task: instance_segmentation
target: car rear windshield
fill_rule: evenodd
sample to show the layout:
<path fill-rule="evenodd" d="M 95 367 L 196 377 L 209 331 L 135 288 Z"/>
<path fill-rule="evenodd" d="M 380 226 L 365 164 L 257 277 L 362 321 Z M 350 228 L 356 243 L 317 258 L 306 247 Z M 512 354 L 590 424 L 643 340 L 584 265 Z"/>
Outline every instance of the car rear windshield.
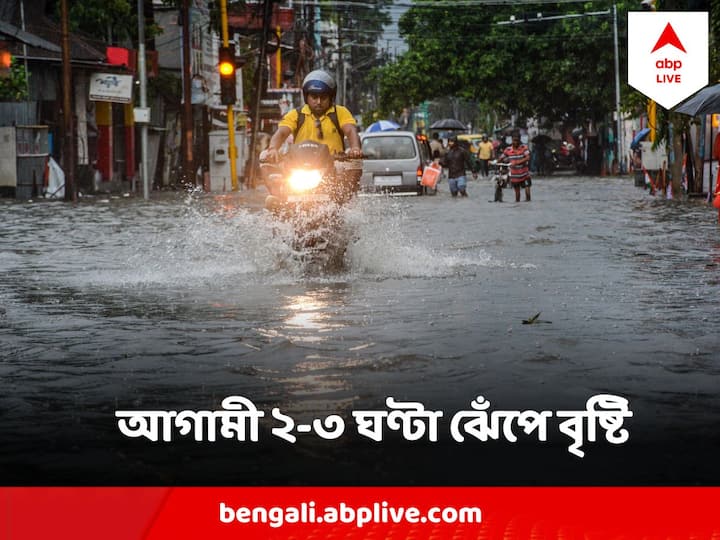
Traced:
<path fill-rule="evenodd" d="M 416 157 L 415 146 L 411 137 L 404 137 L 380 136 L 367 138 L 363 142 L 363 153 L 367 159 L 373 160 L 404 159 L 411 159 Z"/>

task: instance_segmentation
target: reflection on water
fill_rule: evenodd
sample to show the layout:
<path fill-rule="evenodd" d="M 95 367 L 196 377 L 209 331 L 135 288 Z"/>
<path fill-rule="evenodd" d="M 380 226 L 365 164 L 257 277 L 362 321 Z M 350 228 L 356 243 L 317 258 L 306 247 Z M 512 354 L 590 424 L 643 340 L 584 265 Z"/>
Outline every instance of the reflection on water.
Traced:
<path fill-rule="evenodd" d="M 706 431 L 720 412 L 717 317 L 720 259 L 716 211 L 701 203 L 658 200 L 632 185 L 632 179 L 560 177 L 536 180 L 532 203 L 491 203 L 493 186 L 483 181 L 470 182 L 468 199 L 454 200 L 443 190 L 436 197 L 359 199 L 347 212 L 352 236 L 343 273 L 309 276 L 292 263 L 287 246 L 262 208 L 262 196 L 157 195 L 150 201 L 116 198 L 71 204 L 0 202 L 5 227 L 0 238 L 0 378 L 3 384 L 0 407 L 5 440 L 33 442 L 21 434 L 32 425 L 46 439 L 68 419 L 91 442 L 98 433 L 113 438 L 112 412 L 116 407 L 209 408 L 228 395 L 245 395 L 262 408 L 278 407 L 302 417 L 381 407 L 387 396 L 423 402 L 430 408 L 455 412 L 481 393 L 502 409 L 576 407 L 596 392 L 611 392 L 631 399 L 636 433 L 669 430 L 684 440 Z M 522 325 L 522 321 L 538 312 L 552 324 Z"/>
<path fill-rule="evenodd" d="M 330 311 L 338 307 L 331 304 L 331 295 L 328 289 L 311 291 L 306 294 L 288 298 L 287 308 L 290 313 L 284 322 L 288 330 L 300 331 L 298 336 L 293 339 L 297 342 L 318 343 L 323 341 L 324 337 L 331 330 L 341 325 L 332 322 Z"/>

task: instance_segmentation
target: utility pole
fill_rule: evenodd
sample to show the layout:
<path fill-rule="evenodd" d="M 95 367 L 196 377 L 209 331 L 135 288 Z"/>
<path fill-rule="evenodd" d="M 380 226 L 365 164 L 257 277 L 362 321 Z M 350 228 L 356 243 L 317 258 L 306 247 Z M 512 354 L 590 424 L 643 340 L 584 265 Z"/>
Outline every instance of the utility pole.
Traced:
<path fill-rule="evenodd" d="M 344 60 L 342 52 L 343 45 L 341 29 L 342 23 L 342 15 L 338 10 L 337 15 L 338 15 L 337 36 L 338 55 L 336 69 L 336 83 L 338 91 L 337 103 L 345 103 L 344 86 L 344 72 L 343 68 Z"/>
<path fill-rule="evenodd" d="M 63 99 L 63 158 L 65 169 L 65 201 L 77 202 L 77 194 L 74 175 L 74 146 L 73 117 L 71 93 L 72 87 L 70 49 L 68 15 L 68 7 L 67 0 L 61 0 L 61 30 L 63 83 L 62 87 Z"/>
<path fill-rule="evenodd" d="M 273 0 L 264 0 L 264 11 L 262 37 L 257 69 L 256 69 L 254 98 L 252 120 L 251 145 L 251 150 L 248 162 L 248 170 L 246 174 L 249 179 L 249 187 L 255 187 L 256 181 L 255 176 L 257 160 L 255 149 L 259 129 L 260 117 L 260 107 L 263 81 L 265 80 L 263 74 L 266 66 L 267 58 L 267 43 L 271 21 Z"/>
<path fill-rule="evenodd" d="M 30 93 L 29 78 L 27 75 L 29 73 L 28 66 L 28 58 L 27 60 L 28 53 L 27 44 L 23 41 L 23 49 L 24 67 L 26 75 L 25 79 L 26 101 L 29 105 L 30 101 Z M 24 31 L 26 30 L 25 24 L 24 5 L 24 0 L 20 0 L 21 29 Z"/>
<path fill-rule="evenodd" d="M 231 187 L 232 191 L 238 191 L 238 185 L 236 165 L 237 158 L 236 153 L 235 135 L 234 104 L 227 104 L 227 111 L 228 145 L 228 154 L 230 161 L 230 167 Z M 221 18 L 222 43 L 223 47 L 229 47 L 229 41 L 228 20 L 227 11 L 227 0 L 220 0 Z M 237 77 L 237 72 L 235 69 L 234 77 Z M 235 65 L 235 58 L 233 58 L 233 65 Z"/>
<path fill-rule="evenodd" d="M 191 86 L 190 51 L 191 25 L 189 4 L 191 0 L 182 0 L 182 10 L 181 15 L 183 23 L 182 42 L 183 104 L 183 108 L 181 117 L 182 121 L 182 137 L 183 165 L 184 181 L 194 186 L 193 147 L 193 116 L 191 95 L 192 91 Z"/>
<path fill-rule="evenodd" d="M 619 173 L 625 172 L 624 167 L 624 149 L 622 125 L 621 108 L 619 61 L 618 28 L 617 15 L 617 5 L 613 2 L 613 18 L 614 40 L 615 86 L 617 132 L 616 136 L 617 150 L 617 156 Z"/>
<path fill-rule="evenodd" d="M 282 71 L 282 27 L 278 24 L 275 29 L 276 34 L 278 39 L 277 40 L 278 46 L 276 52 L 275 58 L 276 76 L 275 87 L 279 89 L 282 87 L 283 74 Z"/>
<path fill-rule="evenodd" d="M 146 62 L 145 39 L 145 25 L 143 0 L 137 0 L 138 24 L 138 66 L 140 89 L 140 107 L 143 111 L 147 110 L 147 75 Z M 148 156 L 148 127 L 144 117 L 141 126 L 141 149 L 140 172 L 143 184 L 143 196 L 145 200 L 149 199 Z"/>

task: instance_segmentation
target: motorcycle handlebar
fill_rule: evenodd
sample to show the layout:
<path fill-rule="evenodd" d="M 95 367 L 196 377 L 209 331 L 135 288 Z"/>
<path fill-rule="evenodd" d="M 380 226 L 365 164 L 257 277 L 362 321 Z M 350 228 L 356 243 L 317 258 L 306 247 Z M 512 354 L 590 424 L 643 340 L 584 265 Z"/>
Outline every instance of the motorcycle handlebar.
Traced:
<path fill-rule="evenodd" d="M 358 161 L 363 159 L 367 156 L 361 153 L 359 157 L 351 157 L 345 152 L 341 152 L 343 153 L 338 153 L 333 155 L 333 159 L 336 161 Z"/>
<path fill-rule="evenodd" d="M 490 162 L 491 165 L 499 167 L 510 167 L 510 164 L 505 162 L 501 162 L 496 160 L 494 160 Z"/>
<path fill-rule="evenodd" d="M 366 157 L 363 153 L 359 156 L 354 157 L 350 157 L 347 153 L 343 152 L 332 155 L 332 159 L 335 161 L 347 162 L 348 161 L 360 161 Z M 259 154 L 258 159 L 259 164 L 275 164 L 279 163 L 280 159 L 279 155 L 272 156 L 264 151 Z M 273 159 L 274 156 L 277 159 Z"/>

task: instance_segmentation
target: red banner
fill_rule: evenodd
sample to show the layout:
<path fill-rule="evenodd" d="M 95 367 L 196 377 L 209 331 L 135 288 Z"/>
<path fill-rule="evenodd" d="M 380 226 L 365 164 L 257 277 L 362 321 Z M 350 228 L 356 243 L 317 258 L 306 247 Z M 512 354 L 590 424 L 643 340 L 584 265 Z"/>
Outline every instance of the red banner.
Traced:
<path fill-rule="evenodd" d="M 0 512 L 0 539 L 16 540 L 45 538 L 83 540 L 133 540 L 226 539 L 326 539 L 404 538 L 423 539 L 597 539 L 720 539 L 720 518 L 717 511 L 720 488 L 542 488 L 0 488 L 3 501 Z"/>

